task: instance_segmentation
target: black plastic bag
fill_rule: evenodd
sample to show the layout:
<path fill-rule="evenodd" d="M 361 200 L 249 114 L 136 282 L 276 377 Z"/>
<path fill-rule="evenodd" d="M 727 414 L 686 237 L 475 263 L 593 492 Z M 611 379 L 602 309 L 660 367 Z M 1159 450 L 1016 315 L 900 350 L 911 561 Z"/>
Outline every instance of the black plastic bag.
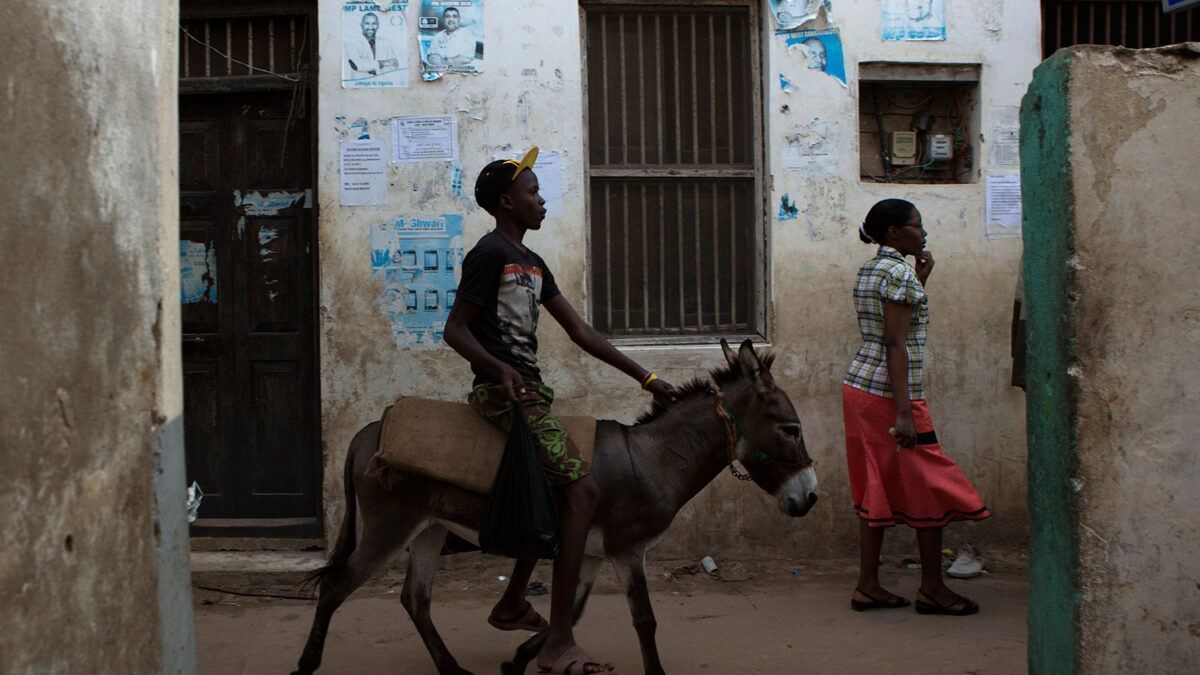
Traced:
<path fill-rule="evenodd" d="M 537 453 L 536 442 L 530 429 L 521 403 L 517 401 L 512 411 L 512 421 L 503 455 L 493 483 L 479 533 L 480 548 L 484 552 L 516 558 L 556 558 L 558 551 L 558 517 L 551 488 Z"/>

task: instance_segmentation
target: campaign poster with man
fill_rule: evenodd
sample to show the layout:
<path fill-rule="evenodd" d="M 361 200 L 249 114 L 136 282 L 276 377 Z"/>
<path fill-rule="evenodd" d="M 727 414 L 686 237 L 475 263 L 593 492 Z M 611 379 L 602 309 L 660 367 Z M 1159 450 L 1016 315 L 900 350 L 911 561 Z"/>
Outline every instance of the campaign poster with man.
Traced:
<path fill-rule="evenodd" d="M 344 3 L 342 15 L 343 50 L 342 67 L 342 83 L 344 88 L 384 88 L 407 87 L 409 74 L 406 17 L 408 0 L 387 2 L 368 2 L 348 1 Z"/>
<path fill-rule="evenodd" d="M 882 37 L 883 41 L 941 41 L 946 39 L 945 0 L 883 0 L 881 21 Z"/>
<path fill-rule="evenodd" d="M 418 41 L 421 54 L 422 78 L 427 81 L 436 80 L 449 73 L 476 74 L 482 72 L 483 56 L 483 15 L 482 0 L 421 0 L 421 9 L 418 21 Z"/>
<path fill-rule="evenodd" d="M 803 57 L 808 69 L 820 71 L 837 79 L 845 87 L 846 79 L 843 53 L 839 28 L 813 30 L 801 30 L 788 33 L 785 41 L 789 54 L 797 53 Z"/>

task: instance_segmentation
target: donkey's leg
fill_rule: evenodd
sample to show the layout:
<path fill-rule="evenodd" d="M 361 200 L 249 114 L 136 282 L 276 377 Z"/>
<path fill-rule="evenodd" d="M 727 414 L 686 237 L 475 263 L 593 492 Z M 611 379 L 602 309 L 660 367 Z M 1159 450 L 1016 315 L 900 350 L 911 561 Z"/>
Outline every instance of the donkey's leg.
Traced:
<path fill-rule="evenodd" d="M 468 671 L 459 666 L 442 640 L 431 620 L 430 609 L 433 578 L 438 566 L 440 552 L 446 536 L 446 528 L 435 524 L 420 534 L 409 544 L 409 560 L 401 600 L 434 661 L 439 673 L 443 675 L 471 675 Z"/>
<path fill-rule="evenodd" d="M 581 564 L 580 579 L 573 608 L 573 625 L 577 624 L 583 613 L 588 598 L 593 588 L 597 574 L 603 562 L 603 558 L 589 556 L 585 556 Z M 527 640 L 519 646 L 512 660 L 502 663 L 502 675 L 519 675 L 525 671 L 529 662 L 536 658 L 540 652 L 546 640 L 546 631 L 541 631 Z"/>
<path fill-rule="evenodd" d="M 655 637 L 657 625 L 650 601 L 645 573 L 645 551 L 643 550 L 613 559 L 614 568 L 625 589 L 626 598 L 630 608 L 634 627 L 637 633 L 642 653 L 645 675 L 665 675 L 659 656 Z"/>
<path fill-rule="evenodd" d="M 407 527 L 401 526 L 392 528 L 364 527 L 363 539 L 348 558 L 345 565 L 322 578 L 318 587 L 318 601 L 312 627 L 295 675 L 306 675 L 315 671 L 320 664 L 329 624 L 332 616 L 349 595 L 366 581 L 389 559 L 399 550 L 415 529 L 411 524 Z"/>

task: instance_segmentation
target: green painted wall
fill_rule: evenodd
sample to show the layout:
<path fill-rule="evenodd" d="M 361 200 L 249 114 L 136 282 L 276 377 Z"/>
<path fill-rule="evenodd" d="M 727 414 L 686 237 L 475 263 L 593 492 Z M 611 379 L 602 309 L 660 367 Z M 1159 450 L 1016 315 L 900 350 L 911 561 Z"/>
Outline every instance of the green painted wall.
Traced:
<path fill-rule="evenodd" d="M 1074 244 L 1074 206 L 1070 167 L 1069 86 L 1070 52 L 1060 51 L 1038 67 L 1021 108 L 1021 155 L 1023 204 L 1024 272 L 1028 334 L 1027 379 L 1028 497 L 1030 520 L 1029 672 L 1033 673 L 1077 673 L 1078 667 L 1079 606 L 1077 516 L 1073 482 L 1077 466 L 1073 419 L 1076 415 L 1076 386 L 1070 371 L 1075 356 L 1071 322 Z"/>

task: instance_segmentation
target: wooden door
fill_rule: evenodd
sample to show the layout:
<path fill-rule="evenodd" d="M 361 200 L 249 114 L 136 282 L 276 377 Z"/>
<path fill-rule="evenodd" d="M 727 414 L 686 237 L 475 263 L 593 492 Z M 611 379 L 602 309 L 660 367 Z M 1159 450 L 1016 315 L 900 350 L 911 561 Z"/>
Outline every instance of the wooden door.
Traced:
<path fill-rule="evenodd" d="M 307 115 L 297 114 L 292 91 L 187 95 L 180 98 L 180 237 L 183 333 L 185 432 L 188 479 L 197 481 L 205 493 L 192 534 L 231 536 L 316 536 L 320 534 L 317 358 L 315 324 L 315 251 L 311 140 Z"/>

